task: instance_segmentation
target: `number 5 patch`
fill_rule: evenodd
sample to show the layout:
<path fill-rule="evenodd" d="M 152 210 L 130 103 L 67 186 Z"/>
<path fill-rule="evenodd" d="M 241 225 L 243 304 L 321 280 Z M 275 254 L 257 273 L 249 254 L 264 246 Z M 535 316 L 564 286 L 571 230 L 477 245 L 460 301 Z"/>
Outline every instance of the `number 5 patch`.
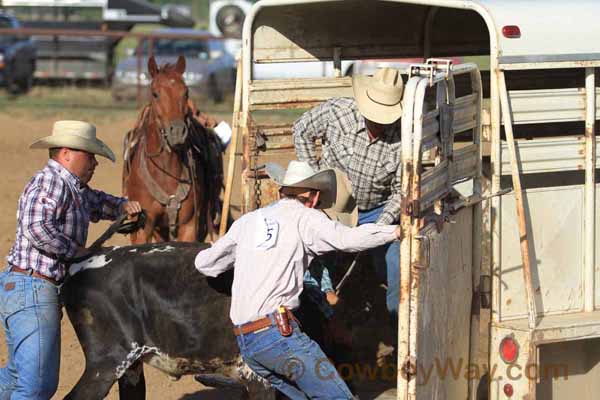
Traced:
<path fill-rule="evenodd" d="M 257 216 L 256 239 L 255 243 L 257 248 L 261 250 L 266 250 L 272 248 L 276 243 L 278 235 L 279 227 L 277 222 L 269 218 L 265 218 L 263 214 L 259 211 Z"/>

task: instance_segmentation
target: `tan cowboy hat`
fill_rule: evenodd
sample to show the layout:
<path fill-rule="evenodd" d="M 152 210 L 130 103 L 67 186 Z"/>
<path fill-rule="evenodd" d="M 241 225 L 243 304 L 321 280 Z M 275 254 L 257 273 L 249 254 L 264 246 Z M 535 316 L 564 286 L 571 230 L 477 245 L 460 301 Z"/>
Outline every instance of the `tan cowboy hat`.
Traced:
<path fill-rule="evenodd" d="M 346 174 L 338 169 L 334 169 L 337 184 L 335 205 L 333 207 L 322 210 L 333 220 L 338 221 L 347 226 L 352 227 L 357 226 L 358 220 L 358 210 L 355 199 L 352 194 L 352 186 Z"/>
<path fill-rule="evenodd" d="M 355 99 L 360 112 L 366 118 L 374 122 L 381 124 L 391 124 L 400 118 L 402 114 L 402 106 L 401 102 L 403 93 L 404 86 L 401 74 L 398 70 L 391 68 L 379 68 L 373 76 L 357 75 L 353 75 L 353 90 Z"/>
<path fill-rule="evenodd" d="M 31 144 L 30 148 L 34 149 L 43 148 L 61 148 L 63 147 L 86 151 L 90 153 L 96 154 L 107 158 L 114 162 L 115 156 L 111 149 L 104 143 L 96 137 L 96 130 L 95 126 L 89 123 L 81 121 L 69 121 L 65 120 L 55 122 L 53 126 L 52 134 L 38 140 Z"/>
<path fill-rule="evenodd" d="M 336 198 L 336 177 L 335 173 L 332 169 L 328 169 L 315 172 L 311 166 L 306 162 L 292 160 L 289 164 L 287 170 L 275 163 L 266 163 L 265 167 L 265 171 L 276 184 L 282 187 L 293 187 L 311 189 L 320 191 L 319 204 L 316 208 L 329 208 L 333 206 Z"/>

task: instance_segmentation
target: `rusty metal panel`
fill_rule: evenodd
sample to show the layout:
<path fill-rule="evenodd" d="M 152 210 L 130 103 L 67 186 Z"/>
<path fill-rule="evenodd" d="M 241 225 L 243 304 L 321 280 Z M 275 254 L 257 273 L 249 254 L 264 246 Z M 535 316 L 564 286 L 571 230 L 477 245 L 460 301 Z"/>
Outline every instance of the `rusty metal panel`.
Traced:
<path fill-rule="evenodd" d="M 475 177 L 477 175 L 477 171 L 476 167 L 479 160 L 479 147 L 476 143 L 454 151 L 454 157 L 453 162 L 451 165 L 450 177 L 452 183 Z"/>
<path fill-rule="evenodd" d="M 347 77 L 341 77 L 338 78 L 287 79 L 254 81 L 250 83 L 250 97 L 249 99 L 250 107 L 254 109 L 261 108 L 289 108 L 288 104 L 293 103 L 299 103 L 301 107 L 309 107 L 316 102 L 328 100 L 333 97 L 353 97 L 351 78 Z"/>
<path fill-rule="evenodd" d="M 452 128 L 454 134 L 475 128 L 478 122 L 478 116 L 480 111 L 478 108 L 478 93 L 474 93 L 469 95 L 456 98 L 454 106 L 454 116 Z"/>
<path fill-rule="evenodd" d="M 531 239 L 532 269 L 532 276 L 537 310 L 539 315 L 566 312 L 576 312 L 582 310 L 583 304 L 583 186 L 552 187 L 526 190 L 525 200 L 528 225 L 528 235 Z M 500 297 L 499 312 L 501 320 L 527 317 L 527 311 L 520 253 L 519 248 L 518 226 L 514 196 L 510 194 L 501 198 L 500 270 L 493 272 L 498 275 L 500 286 Z"/>
<path fill-rule="evenodd" d="M 450 170 L 448 161 L 444 161 L 436 166 L 429 169 L 422 174 L 421 183 L 421 195 L 419 201 L 420 209 L 415 211 L 422 211 L 431 207 L 435 201 L 445 196 L 449 192 L 450 188 L 449 182 Z"/>
<path fill-rule="evenodd" d="M 465 373 L 469 359 L 469 344 L 472 291 L 472 219 L 473 211 L 470 207 L 462 210 L 455 216 L 455 224 L 445 224 L 442 231 L 438 232 L 434 225 L 427 226 L 421 233 L 428 238 L 422 245 L 422 267 L 418 269 L 420 289 L 418 302 L 419 320 L 417 341 L 418 357 L 416 361 L 417 367 L 417 400 L 444 399 L 467 399 L 468 383 Z M 460 373 L 455 375 L 449 371 L 445 377 L 438 368 L 451 365 L 458 366 Z"/>
<path fill-rule="evenodd" d="M 521 171 L 523 174 L 575 170 L 583 170 L 585 167 L 584 155 L 585 149 L 585 138 L 581 136 L 551 138 L 528 140 L 516 140 L 517 153 L 519 154 Z M 511 171 L 510 159 L 506 142 L 502 142 L 502 158 L 501 174 L 505 175 L 509 175 Z"/>

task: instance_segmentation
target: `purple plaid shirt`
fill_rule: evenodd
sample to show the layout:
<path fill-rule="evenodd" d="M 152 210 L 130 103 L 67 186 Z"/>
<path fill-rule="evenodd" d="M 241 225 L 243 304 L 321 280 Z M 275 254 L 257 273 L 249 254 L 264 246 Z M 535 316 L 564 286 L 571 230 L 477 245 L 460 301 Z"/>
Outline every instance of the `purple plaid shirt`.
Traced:
<path fill-rule="evenodd" d="M 56 161 L 50 159 L 44 169 L 31 178 L 20 197 L 18 205 L 16 240 L 6 259 L 10 264 L 23 269 L 32 269 L 59 282 L 65 275 L 65 261 L 73 257 L 79 247 L 85 246 L 87 238 L 89 223 L 105 219 L 114 220 L 118 216 L 121 204 L 127 199 L 111 196 L 101 191 L 93 190 L 87 186 L 82 187 L 79 179 Z"/>

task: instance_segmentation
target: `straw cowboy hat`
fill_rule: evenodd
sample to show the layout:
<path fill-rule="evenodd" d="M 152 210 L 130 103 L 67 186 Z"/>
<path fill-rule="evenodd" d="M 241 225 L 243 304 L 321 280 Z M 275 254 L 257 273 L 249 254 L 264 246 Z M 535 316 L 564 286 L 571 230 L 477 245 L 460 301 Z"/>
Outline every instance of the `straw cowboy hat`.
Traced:
<path fill-rule="evenodd" d="M 358 210 L 355 199 L 352 194 L 352 188 L 349 180 L 346 174 L 338 169 L 334 169 L 336 176 L 337 187 L 336 188 L 336 199 L 334 207 L 322 210 L 330 217 L 330 219 L 338 221 L 347 226 L 352 227 L 357 226 L 358 220 Z"/>
<path fill-rule="evenodd" d="M 114 162 L 115 156 L 111 149 L 104 143 L 96 137 L 96 130 L 95 126 L 89 123 L 81 121 L 56 121 L 53 126 L 52 134 L 37 140 L 29 147 L 33 149 L 46 148 L 70 148 L 84 151 L 102 156 L 107 158 Z"/>
<path fill-rule="evenodd" d="M 281 187 L 291 187 L 311 189 L 320 191 L 319 204 L 316 208 L 329 208 L 333 206 L 336 199 L 336 177 L 335 173 L 332 169 L 328 169 L 316 172 L 313 169 L 308 163 L 294 160 L 289 163 L 287 170 L 275 163 L 267 163 L 265 166 L 265 171 L 274 182 Z"/>
<path fill-rule="evenodd" d="M 360 112 L 366 118 L 374 122 L 381 124 L 391 124 L 400 118 L 402 114 L 402 106 L 401 102 L 403 93 L 404 86 L 401 74 L 398 70 L 390 68 L 380 68 L 373 76 L 357 75 L 353 75 L 353 90 L 355 99 Z"/>

